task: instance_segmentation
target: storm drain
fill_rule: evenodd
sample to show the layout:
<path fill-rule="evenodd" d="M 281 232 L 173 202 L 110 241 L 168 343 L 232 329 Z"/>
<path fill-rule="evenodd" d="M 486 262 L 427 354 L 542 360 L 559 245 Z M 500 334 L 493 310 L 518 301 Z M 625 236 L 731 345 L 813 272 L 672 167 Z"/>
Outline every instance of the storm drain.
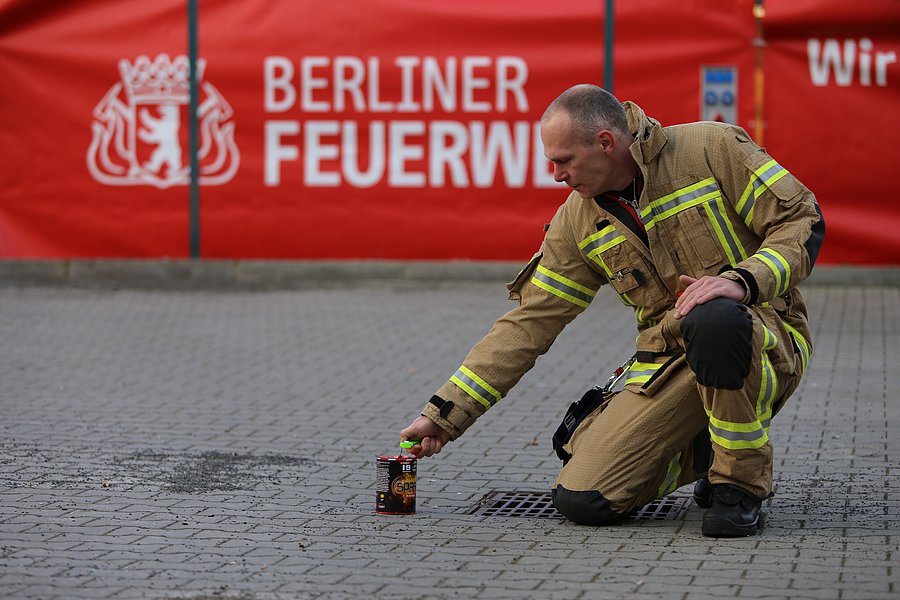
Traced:
<path fill-rule="evenodd" d="M 542 491 L 496 491 L 486 494 L 468 514 L 483 516 L 538 518 L 563 518 L 553 505 L 550 492 Z M 692 503 L 691 497 L 671 496 L 664 496 L 649 503 L 631 517 L 636 520 L 671 520 L 683 518 Z"/>
<path fill-rule="evenodd" d="M 638 520 L 669 520 L 680 519 L 684 517 L 688 510 L 692 501 L 690 497 L 680 496 L 664 496 L 649 503 L 639 510 L 632 518 Z"/>
<path fill-rule="evenodd" d="M 488 516 L 511 517 L 548 518 L 563 518 L 552 504 L 550 492 L 516 491 L 511 492 L 503 491 L 496 491 L 486 494 L 469 514 Z"/>

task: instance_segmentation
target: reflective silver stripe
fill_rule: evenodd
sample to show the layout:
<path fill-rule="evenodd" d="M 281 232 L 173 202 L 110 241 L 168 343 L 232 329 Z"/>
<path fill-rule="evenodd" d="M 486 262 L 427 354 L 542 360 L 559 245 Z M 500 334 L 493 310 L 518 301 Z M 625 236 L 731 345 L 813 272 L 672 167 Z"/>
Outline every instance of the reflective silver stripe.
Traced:
<path fill-rule="evenodd" d="M 767 414 L 769 407 L 769 403 L 774 395 L 776 382 L 775 381 L 775 374 L 770 361 L 764 353 L 763 357 L 762 370 L 763 385 L 760 391 L 760 403 L 758 411 L 761 424 L 763 428 L 768 428 L 771 420 L 771 415 Z"/>
<path fill-rule="evenodd" d="M 763 438 L 766 434 L 765 430 L 761 427 L 752 431 L 738 432 L 728 430 L 720 428 L 710 422 L 709 427 L 710 431 L 715 435 L 729 441 L 756 441 Z"/>
<path fill-rule="evenodd" d="M 755 171 L 751 176 L 750 181 L 741 198 L 737 205 L 738 213 L 749 227 L 751 220 L 756 198 L 762 193 L 761 189 L 768 186 L 787 174 L 786 170 L 774 160 L 771 160 Z"/>
<path fill-rule="evenodd" d="M 629 370 L 627 376 L 625 383 L 627 384 L 636 383 L 642 384 L 649 380 L 664 364 L 635 362 Z"/>
<path fill-rule="evenodd" d="M 681 459 L 682 453 L 680 450 L 669 463 L 666 476 L 663 482 L 658 489 L 657 496 L 659 497 L 672 492 L 678 487 L 677 484 L 678 479 L 681 473 Z"/>
<path fill-rule="evenodd" d="M 611 282 L 616 276 L 609 267 L 603 260 L 601 256 L 602 253 L 626 241 L 626 238 L 616 230 L 614 226 L 610 225 L 582 240 L 578 245 L 587 258 L 599 266 Z M 615 292 L 624 305 L 629 306 L 635 305 L 628 296 L 623 293 Z"/>
<path fill-rule="evenodd" d="M 789 333 L 795 341 L 797 347 L 798 347 L 801 357 L 801 366 L 804 374 L 806 372 L 810 357 L 810 349 L 807 341 L 796 329 L 786 323 L 785 326 Z"/>
<path fill-rule="evenodd" d="M 720 243 L 723 243 L 731 264 L 735 264 L 747 258 L 746 253 L 740 243 L 736 238 L 730 221 L 722 211 L 723 207 L 721 197 L 714 201 L 707 202 L 705 206 L 708 213 L 714 220 L 717 232 L 720 233 Z"/>
<path fill-rule="evenodd" d="M 770 404 L 776 395 L 777 389 L 777 377 L 772 364 L 768 356 L 768 351 L 774 349 L 777 345 L 777 338 L 774 333 L 764 326 L 764 333 L 765 337 L 763 347 L 761 353 L 761 376 L 762 380 L 758 400 L 758 404 L 757 413 L 761 424 L 764 429 L 768 429 L 771 421 L 771 408 Z"/>
<path fill-rule="evenodd" d="M 798 340 L 798 346 L 800 349 L 802 368 L 805 374 L 807 369 L 810 357 L 808 348 L 805 344 L 805 340 L 802 341 Z M 803 337 L 798 335 L 797 337 Z"/>
<path fill-rule="evenodd" d="M 767 264 L 776 276 L 775 295 L 777 296 L 782 294 L 787 290 L 789 283 L 789 267 L 786 260 L 782 256 L 776 252 L 767 248 L 762 248 L 754 256 L 758 258 L 763 257 L 763 262 Z"/>
<path fill-rule="evenodd" d="M 764 185 L 757 179 L 753 179 L 750 184 L 750 188 L 748 196 L 740 210 L 739 215 L 744 222 L 749 226 L 751 212 L 754 207 L 755 203 L 756 190 Z"/>
<path fill-rule="evenodd" d="M 735 450 L 758 448 L 763 446 L 768 440 L 768 429 L 771 422 L 771 404 L 777 393 L 778 385 L 775 371 L 768 356 L 768 352 L 777 347 L 778 339 L 772 331 L 763 326 L 763 339 L 760 358 L 761 362 L 760 382 L 756 405 L 757 420 L 751 422 L 737 423 L 714 418 L 708 408 L 706 413 L 710 416 L 709 429 L 712 439 L 715 443 L 727 448 Z"/>
<path fill-rule="evenodd" d="M 626 239 L 610 225 L 599 232 L 585 239 L 579 244 L 583 253 L 590 258 L 592 255 L 605 250 L 607 245 L 619 238 L 623 241 Z"/>
<path fill-rule="evenodd" d="M 761 173 L 757 172 L 758 178 L 759 176 L 759 181 L 768 186 L 770 183 L 774 183 L 775 178 L 774 176 L 778 173 L 785 170 L 783 167 L 776 162 L 773 161 L 774 163 Z"/>
<path fill-rule="evenodd" d="M 499 393 L 471 371 L 462 365 L 450 379 L 454 383 L 487 408 L 494 405 L 501 398 Z"/>
<path fill-rule="evenodd" d="M 709 178 L 651 202 L 649 206 L 641 211 L 641 219 L 647 229 L 652 228 L 656 223 L 695 205 L 701 203 L 704 196 L 717 193 L 719 188 L 714 178 Z"/>
<path fill-rule="evenodd" d="M 646 229 L 650 229 L 657 223 L 694 206 L 703 205 L 714 228 L 720 243 L 728 257 L 730 263 L 735 264 L 747 258 L 747 254 L 735 233 L 730 220 L 727 216 L 722 198 L 716 180 L 711 177 L 651 202 L 641 213 L 641 217 Z"/>
<path fill-rule="evenodd" d="M 577 305 L 586 308 L 593 299 L 595 294 L 588 288 L 581 286 L 576 287 L 575 282 L 571 282 L 572 286 L 566 281 L 571 281 L 539 265 L 533 276 L 532 281 L 541 288 L 552 293 Z"/>
<path fill-rule="evenodd" d="M 739 204 L 739 215 L 748 226 L 752 218 L 752 212 L 755 205 L 755 199 L 758 197 L 760 189 L 765 187 L 764 182 L 752 174 L 751 180 L 745 193 L 745 196 L 742 200 L 743 204 Z"/>
<path fill-rule="evenodd" d="M 638 378 L 644 376 L 651 376 L 657 371 L 658 369 L 634 370 L 629 371 L 629 380 Z"/>

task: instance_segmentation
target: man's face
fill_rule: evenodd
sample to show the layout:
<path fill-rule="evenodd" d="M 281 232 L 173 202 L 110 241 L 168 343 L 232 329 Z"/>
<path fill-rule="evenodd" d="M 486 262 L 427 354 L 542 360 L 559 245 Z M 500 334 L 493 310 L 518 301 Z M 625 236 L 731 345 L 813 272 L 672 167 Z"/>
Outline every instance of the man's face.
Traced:
<path fill-rule="evenodd" d="M 585 198 L 591 198 L 603 192 L 624 187 L 630 179 L 621 173 L 621 169 L 616 169 L 612 154 L 616 143 L 610 131 L 600 132 L 588 144 L 566 111 L 560 109 L 541 125 L 541 137 L 544 147 L 544 154 L 554 167 L 554 179 L 559 182 L 564 182 Z"/>

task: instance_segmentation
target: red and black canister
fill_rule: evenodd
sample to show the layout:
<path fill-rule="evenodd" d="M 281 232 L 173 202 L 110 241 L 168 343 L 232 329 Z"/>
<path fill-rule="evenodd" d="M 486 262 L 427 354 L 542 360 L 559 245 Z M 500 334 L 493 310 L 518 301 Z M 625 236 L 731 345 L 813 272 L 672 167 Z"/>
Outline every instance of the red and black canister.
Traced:
<path fill-rule="evenodd" d="M 377 457 L 376 482 L 376 513 L 387 515 L 406 515 L 415 513 L 416 495 L 416 474 L 417 460 L 415 456 L 401 454 L 396 456 L 384 455 Z"/>

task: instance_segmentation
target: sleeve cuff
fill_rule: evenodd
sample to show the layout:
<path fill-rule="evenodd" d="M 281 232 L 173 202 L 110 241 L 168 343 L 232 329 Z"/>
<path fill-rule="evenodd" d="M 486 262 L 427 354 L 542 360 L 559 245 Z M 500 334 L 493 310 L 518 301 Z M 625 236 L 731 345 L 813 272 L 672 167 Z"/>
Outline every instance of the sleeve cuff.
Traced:
<path fill-rule="evenodd" d="M 741 301 L 743 303 L 747 305 L 752 305 L 755 301 L 754 295 L 752 292 L 752 288 L 741 272 L 742 271 L 747 272 L 742 269 L 728 268 L 717 275 L 720 277 L 738 283 L 744 289 L 744 296 Z"/>
<path fill-rule="evenodd" d="M 450 434 L 452 440 L 455 440 L 464 433 L 466 429 L 474 423 L 478 415 L 472 415 L 463 408 L 452 401 L 446 401 L 435 394 L 425 406 L 421 414 L 432 421 Z"/>

